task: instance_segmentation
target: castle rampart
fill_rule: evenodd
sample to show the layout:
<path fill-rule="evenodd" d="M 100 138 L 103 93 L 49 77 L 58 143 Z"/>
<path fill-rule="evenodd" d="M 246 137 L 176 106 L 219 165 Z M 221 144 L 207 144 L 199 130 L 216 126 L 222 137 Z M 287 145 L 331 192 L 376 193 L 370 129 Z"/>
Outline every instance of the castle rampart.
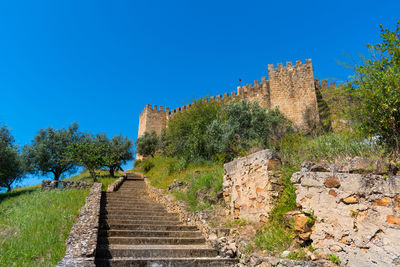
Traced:
<path fill-rule="evenodd" d="M 299 130 L 305 132 L 309 132 L 315 128 L 319 123 L 319 116 L 316 90 L 322 87 L 328 87 L 327 81 L 321 81 L 314 79 L 311 59 L 307 59 L 304 65 L 301 61 L 296 61 L 295 66 L 291 62 L 287 62 L 285 67 L 280 62 L 275 69 L 273 64 L 268 65 L 268 74 L 269 80 L 265 77 L 261 77 L 261 81 L 255 80 L 253 84 L 249 84 L 239 87 L 234 91 L 220 95 L 209 97 L 208 100 L 222 101 L 225 100 L 243 99 L 249 101 L 256 101 L 267 110 L 277 107 L 293 124 Z M 166 128 L 167 122 L 174 115 L 190 107 L 191 104 L 171 110 L 161 107 L 147 105 L 140 115 L 138 137 L 142 136 L 146 132 L 150 132 L 154 130 L 159 136 L 164 128 Z M 336 86 L 332 82 L 329 86 Z"/>

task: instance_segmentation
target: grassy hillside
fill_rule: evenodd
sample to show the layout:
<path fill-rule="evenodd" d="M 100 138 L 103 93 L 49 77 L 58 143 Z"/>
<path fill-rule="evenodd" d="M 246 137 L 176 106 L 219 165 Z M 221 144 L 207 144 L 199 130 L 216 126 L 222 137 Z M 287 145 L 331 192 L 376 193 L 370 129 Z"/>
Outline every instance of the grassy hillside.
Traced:
<path fill-rule="evenodd" d="M 191 163 L 186 166 L 183 160 L 158 155 L 154 158 L 150 158 L 136 164 L 134 170 L 145 174 L 150 180 L 152 185 L 159 188 L 166 189 L 172 184 L 174 180 L 183 182 L 183 190 L 173 190 L 172 193 L 176 196 L 178 200 L 182 200 L 186 201 L 192 210 L 200 210 L 211 207 L 211 202 L 217 202 L 216 194 L 222 189 L 223 175 L 223 168 L 222 164 L 210 161 L 206 161 L 195 163 Z M 199 198 L 199 195 L 207 196 L 204 198 Z"/>
<path fill-rule="evenodd" d="M 84 204 L 90 189 L 79 189 L 40 191 L 40 185 L 35 186 L 26 187 L 15 190 L 9 193 L 0 193 L 0 266 L 53 266 L 64 257 L 67 239 L 69 232 L 80 213 L 80 209 Z M 106 172 L 101 172 L 99 181 L 103 183 L 103 191 L 117 178 L 108 177 Z M 91 181 L 88 172 L 84 172 L 67 180 L 82 181 Z"/>

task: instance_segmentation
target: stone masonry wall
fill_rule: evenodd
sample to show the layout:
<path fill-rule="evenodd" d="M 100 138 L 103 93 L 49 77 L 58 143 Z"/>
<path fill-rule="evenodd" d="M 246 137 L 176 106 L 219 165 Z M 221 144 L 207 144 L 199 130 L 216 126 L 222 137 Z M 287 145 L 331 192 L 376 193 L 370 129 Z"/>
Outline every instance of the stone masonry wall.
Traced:
<path fill-rule="evenodd" d="M 231 214 L 234 218 L 238 218 L 253 222 L 264 221 L 268 220 L 268 214 L 273 208 L 275 198 L 277 197 L 281 189 L 279 176 L 273 172 L 280 164 L 280 160 L 276 156 L 272 150 L 263 150 L 245 157 L 237 159 L 224 165 L 224 169 L 223 192 L 225 201 L 230 209 Z"/>
<path fill-rule="evenodd" d="M 66 251 L 64 258 L 55 266 L 59 267 L 76 266 L 84 267 L 95 266 L 94 260 L 96 251 L 99 226 L 100 206 L 102 191 L 102 183 L 93 183 L 89 195 L 86 199 L 86 203 L 82 208 L 78 219 L 73 226 L 68 237 Z"/>
<path fill-rule="evenodd" d="M 271 108 L 278 107 L 281 112 L 290 120 L 292 121 L 297 128 L 307 132 L 315 128 L 319 122 L 319 118 L 313 71 L 311 60 L 307 59 L 305 64 L 298 60 L 294 66 L 289 61 L 284 68 L 280 63 L 276 69 L 272 64 L 268 66 L 270 93 L 270 98 Z"/>
<path fill-rule="evenodd" d="M 93 183 L 74 181 L 58 181 L 42 180 L 41 188 L 42 192 L 44 190 L 50 190 L 58 188 L 58 189 L 62 189 L 77 188 L 82 189 L 90 187 L 94 184 Z"/>
<path fill-rule="evenodd" d="M 297 172 L 292 177 L 292 181 L 297 189 L 297 202 L 304 213 L 295 217 L 295 229 L 300 232 L 300 236 L 311 241 L 317 253 L 328 255 L 332 253 L 339 256 L 342 264 L 348 266 L 400 266 L 400 176 L 384 177 L 386 176 L 327 172 Z M 310 216 L 316 220 L 314 226 L 308 223 Z"/>

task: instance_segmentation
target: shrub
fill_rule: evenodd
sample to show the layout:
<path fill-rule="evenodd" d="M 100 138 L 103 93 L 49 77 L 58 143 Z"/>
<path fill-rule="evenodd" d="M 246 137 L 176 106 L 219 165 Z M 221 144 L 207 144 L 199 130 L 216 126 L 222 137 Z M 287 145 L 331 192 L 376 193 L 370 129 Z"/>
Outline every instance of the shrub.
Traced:
<path fill-rule="evenodd" d="M 205 160 L 212 160 L 220 162 L 225 162 L 232 159 L 237 156 L 244 156 L 248 150 L 254 147 L 264 148 L 283 137 L 288 133 L 292 131 L 291 124 L 277 109 L 271 110 L 267 113 L 264 108 L 260 107 L 256 102 L 252 103 L 241 101 L 235 102 L 228 104 L 223 102 L 209 101 L 203 102 L 200 100 L 192 105 L 190 109 L 184 111 L 174 116 L 169 123 L 165 134 L 163 138 L 166 154 L 170 156 L 174 156 L 178 155 L 189 162 Z"/>
<path fill-rule="evenodd" d="M 141 165 L 143 161 L 139 159 L 136 159 L 134 163 L 134 168 L 136 168 L 140 166 L 141 166 Z"/>
<path fill-rule="evenodd" d="M 141 165 L 141 167 L 146 174 L 148 172 L 155 166 L 154 163 L 148 160 L 145 160 Z"/>
<path fill-rule="evenodd" d="M 176 114 L 169 122 L 163 139 L 165 148 L 165 152 L 168 156 L 173 157 L 177 156 L 184 158 L 188 161 L 194 161 L 204 159 L 210 159 L 212 155 L 212 151 L 209 150 L 208 145 L 209 139 L 207 136 L 206 128 L 220 115 L 220 110 L 226 104 L 223 102 L 219 102 L 212 100 L 208 101 L 201 99 L 200 100 L 193 102 L 190 108 Z"/>
<path fill-rule="evenodd" d="M 143 136 L 139 137 L 135 143 L 137 148 L 137 153 L 145 157 L 149 156 L 153 157 L 160 146 L 160 139 L 155 132 L 155 131 L 150 132 L 152 133 L 146 132 L 145 132 Z"/>
<path fill-rule="evenodd" d="M 367 135 L 372 136 L 379 135 L 386 144 L 394 151 L 398 154 L 400 153 L 400 52 L 400 20 L 398 22 L 395 30 L 385 29 L 381 26 L 381 34 L 382 42 L 375 45 L 367 45 L 370 49 L 372 58 L 363 60 L 362 64 L 355 67 L 355 74 L 354 78 L 351 82 L 352 95 L 358 100 L 358 105 L 356 106 L 354 118 L 360 123 L 360 127 Z"/>

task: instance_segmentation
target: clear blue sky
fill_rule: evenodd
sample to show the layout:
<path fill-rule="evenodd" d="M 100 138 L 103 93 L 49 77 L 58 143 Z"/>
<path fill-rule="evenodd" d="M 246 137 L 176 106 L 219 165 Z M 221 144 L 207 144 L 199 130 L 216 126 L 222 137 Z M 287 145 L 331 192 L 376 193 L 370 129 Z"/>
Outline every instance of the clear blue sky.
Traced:
<path fill-rule="evenodd" d="M 400 17 L 400 1 L 247 1 L 104 1 L 74 0 L 22 1 L 14 0 L 0 2 L 0 90 L 1 94 L 0 123 L 7 123 L 20 146 L 29 143 L 39 129 L 51 126 L 56 128 L 65 127 L 74 121 L 79 122 L 81 130 L 96 133 L 105 133 L 110 136 L 121 133 L 135 140 L 137 136 L 138 118 L 141 111 L 147 103 L 175 108 L 197 97 L 233 91 L 238 84 L 239 76 L 246 84 L 267 75 L 267 65 L 312 58 L 315 78 L 345 80 L 351 72 L 338 64 L 335 60 L 346 60 L 343 53 L 355 56 L 359 53 L 366 54 L 365 44 L 379 42 L 379 23 L 392 28 Z M 31 184 L 39 180 L 27 179 L 23 184 Z"/>

